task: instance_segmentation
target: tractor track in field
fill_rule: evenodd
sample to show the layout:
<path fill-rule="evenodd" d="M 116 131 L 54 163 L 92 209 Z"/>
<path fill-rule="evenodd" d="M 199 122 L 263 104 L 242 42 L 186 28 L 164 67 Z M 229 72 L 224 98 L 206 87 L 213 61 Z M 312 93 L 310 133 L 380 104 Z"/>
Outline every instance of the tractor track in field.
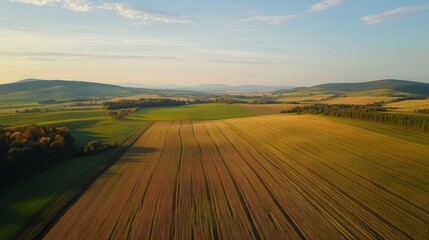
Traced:
<path fill-rule="evenodd" d="M 261 239 L 346 239 L 355 238 L 378 239 L 389 238 L 420 239 L 429 234 L 429 203 L 424 200 L 429 198 L 428 179 L 426 174 L 429 156 L 429 147 L 407 142 L 395 142 L 393 138 L 367 131 L 359 132 L 353 127 L 312 116 L 266 116 L 253 118 L 205 121 L 157 122 L 139 138 L 115 165 L 95 181 L 58 220 L 46 234 L 44 239 Z M 351 140 L 348 134 L 360 135 Z M 385 148 L 392 148 L 390 155 L 385 152 Z M 362 148 L 368 156 L 362 157 Z M 377 148 L 377 141 L 384 143 Z"/>

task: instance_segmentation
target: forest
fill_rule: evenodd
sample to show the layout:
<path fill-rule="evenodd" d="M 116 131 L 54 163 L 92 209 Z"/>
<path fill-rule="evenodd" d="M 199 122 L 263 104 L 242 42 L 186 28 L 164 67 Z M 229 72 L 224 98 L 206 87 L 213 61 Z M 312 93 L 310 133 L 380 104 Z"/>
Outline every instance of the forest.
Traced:
<path fill-rule="evenodd" d="M 129 100 L 111 101 L 105 102 L 103 103 L 103 107 L 108 110 L 115 110 L 127 108 L 136 108 L 155 107 L 176 106 L 184 105 L 189 104 L 192 102 L 188 100 L 183 100 L 168 98 L 140 98 L 142 99 L 134 100 Z"/>
<path fill-rule="evenodd" d="M 388 113 L 385 108 L 379 105 L 354 105 L 340 104 L 336 105 L 320 104 L 312 104 L 314 105 L 302 106 L 298 106 L 291 109 L 282 111 L 282 113 L 296 113 L 319 114 L 330 116 L 341 117 L 355 119 L 378 122 L 414 129 L 416 130 L 429 131 L 429 117 L 427 116 L 412 114 Z"/>

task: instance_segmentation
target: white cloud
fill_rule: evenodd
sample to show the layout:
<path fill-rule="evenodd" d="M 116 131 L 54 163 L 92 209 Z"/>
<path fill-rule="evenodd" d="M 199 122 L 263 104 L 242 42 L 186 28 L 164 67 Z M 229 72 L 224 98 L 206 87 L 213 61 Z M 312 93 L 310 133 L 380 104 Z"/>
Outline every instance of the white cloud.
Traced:
<path fill-rule="evenodd" d="M 264 22 L 270 24 L 278 24 L 291 20 L 299 18 L 299 15 L 286 15 L 284 16 L 255 16 L 245 19 L 243 19 L 239 21 L 240 23 L 249 22 Z"/>
<path fill-rule="evenodd" d="M 90 1 L 86 0 L 11 0 L 12 2 L 16 2 L 34 5 L 39 6 L 46 6 L 59 7 L 67 9 L 78 12 L 89 12 L 93 10 L 94 6 Z"/>
<path fill-rule="evenodd" d="M 123 17 L 139 21 L 139 23 L 157 22 L 172 23 L 190 23 L 189 19 L 182 16 L 154 11 L 146 10 L 131 6 L 127 4 L 123 3 L 94 3 L 89 0 L 11 0 L 9 1 L 40 6 L 44 6 L 59 7 L 67 9 L 78 12 L 90 12 L 95 9 L 100 9 L 109 10 L 114 12 Z"/>
<path fill-rule="evenodd" d="M 270 15 L 262 16 L 255 16 L 245 19 L 240 20 L 239 23 L 250 22 L 264 22 L 270 24 L 278 24 L 295 19 L 303 17 L 303 14 L 299 15 L 297 14 L 293 14 L 295 15 L 286 15 L 274 16 Z M 307 12 L 309 13 L 318 11 L 322 11 L 335 6 L 343 4 L 345 0 L 324 0 L 320 2 L 310 7 L 310 8 Z"/>
<path fill-rule="evenodd" d="M 144 10 L 139 8 L 133 7 L 123 3 L 105 3 L 98 6 L 98 8 L 108 10 L 114 11 L 119 15 L 129 19 L 139 20 L 143 23 L 148 23 L 146 22 L 154 21 L 168 23 L 188 23 L 191 21 L 184 17 L 160 12 Z"/>
<path fill-rule="evenodd" d="M 391 18 L 407 15 L 426 10 L 429 10 L 429 6 L 410 6 L 408 7 L 403 7 L 394 9 L 381 13 L 362 17 L 362 20 L 368 25 L 379 23 Z"/>
<path fill-rule="evenodd" d="M 72 60 L 95 59 L 106 59 L 110 60 L 133 59 L 150 59 L 169 60 L 173 60 L 178 61 L 182 60 L 181 58 L 172 56 L 166 56 L 144 55 L 137 55 L 115 54 L 91 54 L 77 53 L 61 52 L 39 51 L 0 51 L 0 56 L 9 57 L 16 57 L 20 59 L 27 60 Z"/>
<path fill-rule="evenodd" d="M 324 0 L 318 3 L 313 5 L 308 11 L 309 12 L 311 12 L 322 11 L 335 6 L 340 5 L 344 3 L 344 0 Z"/>

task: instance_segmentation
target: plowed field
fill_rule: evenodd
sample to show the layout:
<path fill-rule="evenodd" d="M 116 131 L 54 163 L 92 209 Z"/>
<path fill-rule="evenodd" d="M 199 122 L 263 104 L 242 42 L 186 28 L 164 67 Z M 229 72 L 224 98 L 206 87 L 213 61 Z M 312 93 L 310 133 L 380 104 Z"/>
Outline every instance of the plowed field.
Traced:
<path fill-rule="evenodd" d="M 45 239 L 312 239 L 342 239 L 346 238 L 369 239 L 383 238 L 392 239 L 426 239 L 429 233 L 429 147 L 401 140 L 326 119 L 318 116 L 278 115 L 226 120 L 206 121 L 159 122 L 154 124 L 135 144 L 121 160 L 95 182 L 59 220 L 47 234 Z"/>

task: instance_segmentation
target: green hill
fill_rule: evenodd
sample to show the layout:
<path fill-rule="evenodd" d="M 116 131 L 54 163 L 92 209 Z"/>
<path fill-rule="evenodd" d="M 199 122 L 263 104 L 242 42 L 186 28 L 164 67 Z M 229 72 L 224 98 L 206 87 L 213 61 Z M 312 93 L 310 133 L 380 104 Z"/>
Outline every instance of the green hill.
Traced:
<path fill-rule="evenodd" d="M 147 94 L 155 94 L 168 97 L 184 97 L 201 96 L 205 94 L 201 93 L 189 91 L 171 90 L 142 89 L 138 88 L 130 88 L 113 85 L 89 82 L 77 81 L 52 80 L 26 79 L 13 83 L 0 85 L 0 104 L 23 103 L 31 103 L 49 99 L 62 100 L 67 100 L 79 98 L 91 98 L 95 97 L 100 98 L 106 98 L 123 97 Z"/>
<path fill-rule="evenodd" d="M 411 94 L 425 95 L 429 96 L 429 84 L 427 83 L 411 81 L 401 80 L 387 79 L 385 80 L 380 80 L 367 82 L 353 83 L 331 83 L 318 85 L 311 87 L 303 87 L 297 88 L 290 90 L 282 90 L 274 92 L 274 94 L 280 94 L 290 92 L 309 92 L 313 91 L 324 92 L 356 92 L 369 91 L 381 89 L 387 89 L 395 91 L 403 92 Z"/>

